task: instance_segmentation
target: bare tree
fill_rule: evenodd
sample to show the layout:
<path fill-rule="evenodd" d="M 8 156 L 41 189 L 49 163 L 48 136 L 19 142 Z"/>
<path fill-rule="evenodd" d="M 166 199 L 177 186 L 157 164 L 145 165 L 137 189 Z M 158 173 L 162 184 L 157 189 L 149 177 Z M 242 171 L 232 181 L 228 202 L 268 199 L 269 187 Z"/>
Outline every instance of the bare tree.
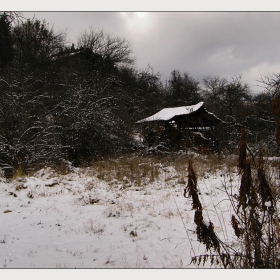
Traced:
<path fill-rule="evenodd" d="M 233 77 L 229 80 L 225 78 L 215 77 L 210 76 L 203 79 L 202 90 L 202 96 L 207 105 L 208 109 L 219 117 L 225 122 L 223 130 L 219 131 L 219 135 L 221 146 L 230 149 L 237 148 L 238 140 L 240 133 L 240 128 L 252 110 L 248 110 L 251 104 L 251 97 L 248 85 L 242 82 L 241 75 Z"/>
<path fill-rule="evenodd" d="M 249 88 L 247 84 L 242 82 L 241 75 L 232 77 L 231 80 L 225 78 L 215 77 L 210 76 L 203 79 L 203 87 L 202 94 L 205 100 L 207 100 L 207 106 L 209 110 L 221 117 L 230 121 L 240 122 L 244 116 L 244 106 L 247 100 L 250 100 L 250 95 Z"/>
<path fill-rule="evenodd" d="M 78 39 L 78 44 L 77 42 L 78 47 L 90 49 L 95 53 L 101 55 L 105 59 L 117 65 L 132 65 L 135 59 L 131 57 L 132 51 L 130 43 L 125 39 L 115 35 L 111 34 L 106 34 L 102 29 L 96 30 L 90 27 L 89 30 L 82 33 Z"/>
<path fill-rule="evenodd" d="M 53 122 L 50 110 L 55 102 L 55 88 L 57 69 L 54 69 L 52 63 L 54 55 L 58 54 L 63 47 L 64 40 L 62 34 L 55 34 L 53 30 L 48 28 L 48 24 L 37 20 L 28 20 L 13 26 L 11 31 L 12 39 L 13 56 L 0 75 L 0 96 L 1 100 L 0 107 L 0 166 L 5 166 L 11 168 L 15 171 L 20 170 L 24 172 L 33 167 L 40 167 L 44 165 L 55 161 L 61 158 L 60 155 L 59 130 L 57 125 Z"/>
<path fill-rule="evenodd" d="M 181 106 L 192 105 L 200 101 L 199 90 L 200 90 L 199 81 L 191 77 L 189 73 L 185 73 L 181 74 L 178 69 L 171 72 L 171 76 L 168 80 L 165 87 L 166 95 L 166 100 L 167 106 Z"/>
<path fill-rule="evenodd" d="M 48 23 L 44 20 L 40 21 L 36 19 L 28 19 L 28 20 L 15 26 L 12 31 L 14 42 L 15 57 L 18 63 L 26 64 L 32 66 L 32 67 L 40 65 L 41 66 L 45 66 L 49 63 L 53 61 L 65 48 L 65 32 L 61 32 L 55 33 L 53 29 L 49 27 Z"/>
<path fill-rule="evenodd" d="M 273 75 L 269 76 L 262 76 L 260 80 L 257 81 L 261 83 L 262 83 L 264 88 L 264 92 L 274 97 L 278 97 L 280 94 L 280 73 L 274 73 Z"/>
<path fill-rule="evenodd" d="M 276 73 L 271 76 L 262 76 L 260 81 L 263 85 L 265 90 L 263 94 L 268 97 L 270 102 L 269 103 L 270 107 L 272 106 L 274 118 L 273 120 L 275 123 L 274 130 L 275 128 L 275 134 L 278 145 L 280 145 L 280 93 L 280 73 Z"/>

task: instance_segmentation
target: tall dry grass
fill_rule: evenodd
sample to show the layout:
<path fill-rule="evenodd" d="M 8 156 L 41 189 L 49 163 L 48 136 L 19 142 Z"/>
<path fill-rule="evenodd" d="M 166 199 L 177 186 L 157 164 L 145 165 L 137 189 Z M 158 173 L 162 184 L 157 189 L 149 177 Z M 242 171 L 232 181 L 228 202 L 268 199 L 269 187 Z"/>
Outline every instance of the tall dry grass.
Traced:
<path fill-rule="evenodd" d="M 104 160 L 96 160 L 91 167 L 93 174 L 100 179 L 109 182 L 117 181 L 118 182 L 123 182 L 128 187 L 133 185 L 134 186 L 143 187 L 155 182 L 160 179 L 162 174 L 166 181 L 176 178 L 176 184 L 186 184 L 188 172 L 187 172 L 189 160 L 192 160 L 198 176 L 202 177 L 219 172 L 224 169 L 230 172 L 233 170 L 237 159 L 235 155 L 227 156 L 228 155 L 219 156 L 215 154 L 202 155 L 192 153 L 176 154 L 161 156 L 124 156 L 117 158 L 111 158 Z M 175 175 L 168 175 L 168 171 L 170 173 L 169 167 L 172 167 L 175 171 Z"/>

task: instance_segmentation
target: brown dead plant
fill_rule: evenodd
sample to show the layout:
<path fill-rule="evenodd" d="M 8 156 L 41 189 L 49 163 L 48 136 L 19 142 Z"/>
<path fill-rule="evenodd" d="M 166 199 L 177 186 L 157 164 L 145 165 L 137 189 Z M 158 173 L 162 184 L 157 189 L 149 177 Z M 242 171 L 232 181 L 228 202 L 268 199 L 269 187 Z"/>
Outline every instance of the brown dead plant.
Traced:
<path fill-rule="evenodd" d="M 203 260 L 203 265 L 209 258 L 211 261 L 211 265 L 218 264 L 225 268 L 280 268 L 280 232 L 276 199 L 273 193 L 269 182 L 266 177 L 263 157 L 260 150 L 258 162 L 248 158 L 247 151 L 246 131 L 242 127 L 239 149 L 238 171 L 241 177 L 241 181 L 238 196 L 232 196 L 225 188 L 233 209 L 234 213 L 231 218 L 231 223 L 236 239 L 235 249 L 221 240 L 214 231 L 214 226 L 212 222 L 204 222 L 203 209 L 201 205 L 197 189 L 197 179 L 190 160 L 188 174 L 188 184 L 184 191 L 184 197 L 191 197 L 193 209 L 195 210 L 194 219 L 198 241 L 204 244 L 210 255 L 193 256 L 192 262 L 199 265 Z M 252 175 L 252 161 L 256 166 L 253 166 L 255 176 Z"/>
<path fill-rule="evenodd" d="M 196 232 L 198 241 L 204 244 L 206 248 L 206 250 L 210 252 L 210 254 L 196 257 L 196 256 L 192 258 L 192 262 L 199 265 L 203 258 L 203 265 L 209 259 L 211 259 L 211 264 L 214 264 L 214 260 L 216 264 L 220 264 L 225 268 L 230 265 L 232 267 L 230 255 L 224 243 L 220 240 L 215 232 L 213 222 L 205 222 L 203 215 L 203 208 L 201 203 L 199 197 L 197 186 L 197 179 L 192 165 L 192 161 L 189 161 L 188 172 L 188 182 L 187 186 L 184 190 L 184 197 L 188 197 L 192 198 L 192 209 L 195 210 L 194 219 L 196 226 Z"/>

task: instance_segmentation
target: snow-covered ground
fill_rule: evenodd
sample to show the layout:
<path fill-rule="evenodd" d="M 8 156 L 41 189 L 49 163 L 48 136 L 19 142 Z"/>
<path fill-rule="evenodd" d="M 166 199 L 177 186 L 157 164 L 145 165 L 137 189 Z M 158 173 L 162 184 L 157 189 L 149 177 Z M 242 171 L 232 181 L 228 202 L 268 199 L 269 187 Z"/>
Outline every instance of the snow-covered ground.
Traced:
<path fill-rule="evenodd" d="M 183 197 L 183 191 L 185 184 L 179 180 L 178 175 L 173 166 L 159 168 L 160 172 L 157 180 L 140 185 L 135 184 L 125 177 L 121 180 L 101 180 L 96 174 L 93 168 L 74 169 L 69 173 L 62 175 L 49 168 L 43 169 L 28 177 L 17 178 L 9 182 L 0 177 L 0 267 L 5 268 L 180 268 L 197 267 L 190 263 L 193 256 L 206 252 L 204 246 L 197 241 L 193 219 L 194 212 L 191 208 L 191 200 Z M 223 186 L 235 189 L 239 184 L 239 176 L 233 172 L 229 173 L 225 170 L 219 170 L 212 173 L 205 173 L 198 181 L 198 186 L 201 196 L 201 200 L 208 210 L 204 214 L 212 221 L 219 236 L 230 243 L 234 239 L 231 233 L 230 218 L 231 211 Z"/>

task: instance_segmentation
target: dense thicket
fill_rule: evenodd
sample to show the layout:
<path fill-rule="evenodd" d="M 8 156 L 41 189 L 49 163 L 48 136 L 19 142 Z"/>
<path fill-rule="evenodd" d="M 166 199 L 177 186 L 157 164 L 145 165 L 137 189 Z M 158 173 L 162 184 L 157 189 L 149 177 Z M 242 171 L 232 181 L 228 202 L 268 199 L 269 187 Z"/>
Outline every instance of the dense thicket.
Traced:
<path fill-rule="evenodd" d="M 215 114 L 226 122 L 219 139 L 223 148 L 236 149 L 239 136 L 240 126 L 246 126 L 252 144 L 262 142 L 268 145 L 274 141 L 274 120 L 271 110 L 271 103 L 274 96 L 275 87 L 272 86 L 259 95 L 250 94 L 248 85 L 243 83 L 240 76 L 234 77 L 230 80 L 218 77 L 207 77 L 200 81 L 196 80 L 188 73 L 181 73 L 177 70 L 172 71 L 169 79 L 163 85 L 159 73 L 155 73 L 150 65 L 145 69 L 140 70 L 135 67 L 130 44 L 126 39 L 106 33 L 102 30 L 89 29 L 80 36 L 77 46 L 66 44 L 66 34 L 54 31 L 47 22 L 34 19 L 15 22 L 9 13 L 0 13 L 0 163 L 1 167 L 8 167 L 25 172 L 30 169 L 69 160 L 76 166 L 86 163 L 97 157 L 122 153 L 131 151 L 133 144 L 133 134 L 138 128 L 135 122 L 154 113 L 165 107 L 192 105 L 200 101 L 205 101 L 207 109 Z"/>

